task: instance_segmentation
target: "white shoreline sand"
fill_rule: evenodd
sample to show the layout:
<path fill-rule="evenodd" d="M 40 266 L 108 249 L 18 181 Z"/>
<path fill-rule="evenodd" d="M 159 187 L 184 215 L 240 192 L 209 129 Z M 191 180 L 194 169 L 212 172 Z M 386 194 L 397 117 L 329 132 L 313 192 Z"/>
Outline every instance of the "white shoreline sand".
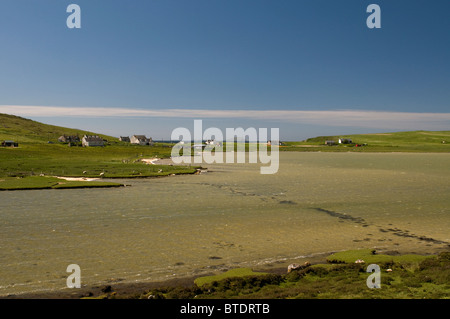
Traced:
<path fill-rule="evenodd" d="M 151 158 L 149 159 L 141 159 L 141 163 L 142 162 L 146 164 L 150 164 L 153 165 L 157 164 L 155 162 L 161 159 L 157 158 Z"/>
<path fill-rule="evenodd" d="M 77 177 L 67 177 L 55 176 L 56 178 L 61 179 L 68 181 L 96 181 L 101 179 L 99 178 L 95 178 Z"/>

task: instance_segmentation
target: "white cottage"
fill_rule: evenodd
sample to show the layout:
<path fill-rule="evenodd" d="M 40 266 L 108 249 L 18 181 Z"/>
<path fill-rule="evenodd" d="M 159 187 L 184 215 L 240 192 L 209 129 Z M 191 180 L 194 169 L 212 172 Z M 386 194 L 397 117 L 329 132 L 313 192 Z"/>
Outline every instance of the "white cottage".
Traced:
<path fill-rule="evenodd" d="M 133 135 L 130 139 L 130 143 L 134 144 L 143 145 L 151 145 L 152 143 L 152 138 L 148 138 L 144 135 Z"/>
<path fill-rule="evenodd" d="M 100 146 L 104 146 L 104 142 L 102 138 L 98 136 L 89 136 L 85 135 L 82 139 L 82 146 L 85 147 Z"/>

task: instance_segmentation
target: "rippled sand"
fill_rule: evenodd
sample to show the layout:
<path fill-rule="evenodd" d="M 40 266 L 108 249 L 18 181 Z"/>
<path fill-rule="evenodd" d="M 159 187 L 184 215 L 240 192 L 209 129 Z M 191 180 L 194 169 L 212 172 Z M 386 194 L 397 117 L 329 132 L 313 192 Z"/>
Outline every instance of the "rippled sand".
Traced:
<path fill-rule="evenodd" d="M 450 154 L 403 154 L 313 153 L 281 153 L 280 171 L 274 175 L 260 175 L 259 164 L 208 164 L 208 173 L 197 175 L 126 181 L 131 187 L 112 189 L 45 190 L 0 192 L 0 295 L 51 289 L 65 289 L 67 276 L 66 269 L 69 264 L 78 264 L 81 268 L 82 284 L 87 286 L 111 282 L 151 281 L 195 274 L 201 274 L 237 266 L 259 266 L 276 262 L 283 265 L 303 256 L 348 249 L 371 248 L 404 252 L 433 253 L 449 248 L 450 238 Z"/>

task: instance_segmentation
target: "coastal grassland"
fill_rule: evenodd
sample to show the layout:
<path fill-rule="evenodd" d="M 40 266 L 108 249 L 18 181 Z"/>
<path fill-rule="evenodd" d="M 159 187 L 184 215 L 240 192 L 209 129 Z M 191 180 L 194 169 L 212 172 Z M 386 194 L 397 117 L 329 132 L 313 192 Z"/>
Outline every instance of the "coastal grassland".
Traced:
<path fill-rule="evenodd" d="M 450 252 L 443 252 L 436 255 L 390 255 L 378 254 L 370 249 L 340 252 L 329 256 L 326 264 L 316 264 L 284 274 L 254 272 L 248 268 L 242 268 L 231 270 L 216 276 L 198 277 L 192 287 L 163 287 L 129 295 L 118 295 L 112 288 L 110 294 L 102 294 L 102 298 L 185 299 L 238 299 L 242 298 L 261 299 L 431 299 L 445 299 L 450 298 Z M 369 263 L 375 263 L 381 267 L 381 288 L 375 289 L 368 288 L 366 283 L 370 274 L 366 270 Z M 355 263 L 355 259 L 368 259 L 361 263 Z"/>
<path fill-rule="evenodd" d="M 46 176 L 83 177 L 124 178 L 165 176 L 175 174 L 191 174 L 196 172 L 196 167 L 160 165 L 147 165 L 140 160 L 151 158 L 166 158 L 171 156 L 171 145 L 157 143 L 152 146 L 143 146 L 120 142 L 117 138 L 92 132 L 45 124 L 13 115 L 0 114 L 0 141 L 11 140 L 18 143 L 20 147 L 0 147 L 0 189 L 26 189 L 84 187 L 100 187 L 111 186 L 118 183 L 107 183 L 95 181 L 65 181 L 40 178 Z M 84 135 L 98 135 L 105 141 L 105 147 L 82 147 L 78 145 L 73 146 L 65 143 L 59 143 L 58 138 L 62 135 L 70 135 L 82 137 Z"/>
<path fill-rule="evenodd" d="M 11 177 L 22 177 L 22 179 L 8 182 L 17 186 L 21 184 L 26 188 L 39 188 L 43 187 L 40 179 L 27 179 L 32 176 L 41 176 L 88 177 L 95 177 L 114 178 L 156 177 L 176 174 L 192 174 L 196 172 L 196 168 L 187 166 L 147 165 L 140 160 L 144 159 L 169 157 L 171 148 L 165 145 L 145 146 L 140 146 L 121 143 L 115 143 L 102 147 L 70 147 L 66 144 L 55 143 L 51 144 L 22 143 L 16 148 L 0 148 L 0 178 Z M 106 186 L 105 184 L 90 182 L 83 182 L 85 186 Z M 67 186 L 80 183 L 75 181 L 65 185 Z"/>
<path fill-rule="evenodd" d="M 372 134 L 343 135 L 339 136 L 321 136 L 312 138 L 299 142 L 286 142 L 280 147 L 280 151 L 306 151 L 339 152 L 432 152 L 450 152 L 450 131 L 411 131 L 407 132 L 380 133 Z M 331 146 L 325 145 L 325 141 L 334 141 L 338 143 L 339 138 L 352 139 L 352 144 L 339 144 Z M 361 145 L 356 148 L 356 144 Z"/>
<path fill-rule="evenodd" d="M 389 264 L 398 263 L 404 266 L 411 266 L 416 265 L 417 267 L 419 263 L 431 256 L 415 255 L 411 254 L 397 255 L 377 254 L 374 249 L 362 249 L 360 250 L 355 250 L 340 252 L 335 253 L 327 257 L 327 262 L 333 264 L 341 263 L 345 263 L 349 264 L 354 262 L 359 259 L 364 261 L 367 264 L 377 263 L 380 264 Z"/>

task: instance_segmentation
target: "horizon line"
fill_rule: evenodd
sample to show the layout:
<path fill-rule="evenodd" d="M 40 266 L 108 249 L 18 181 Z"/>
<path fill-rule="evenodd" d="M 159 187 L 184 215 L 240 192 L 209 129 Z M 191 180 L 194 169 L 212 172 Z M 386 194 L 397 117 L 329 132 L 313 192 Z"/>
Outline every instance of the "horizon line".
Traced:
<path fill-rule="evenodd" d="M 204 119 L 241 119 L 269 121 L 281 121 L 290 123 L 322 125 L 340 127 L 356 127 L 386 129 L 410 129 L 415 126 L 421 127 L 425 126 L 450 128 L 450 113 L 384 111 L 370 110 L 352 110 L 348 109 L 334 110 L 241 110 L 212 109 L 208 110 L 202 109 L 182 109 L 178 108 L 164 109 L 147 109 L 115 107 L 71 107 L 49 106 L 1 105 L 0 105 L 0 113 L 12 114 L 19 116 L 45 117 L 106 118 L 181 118 Z"/>

